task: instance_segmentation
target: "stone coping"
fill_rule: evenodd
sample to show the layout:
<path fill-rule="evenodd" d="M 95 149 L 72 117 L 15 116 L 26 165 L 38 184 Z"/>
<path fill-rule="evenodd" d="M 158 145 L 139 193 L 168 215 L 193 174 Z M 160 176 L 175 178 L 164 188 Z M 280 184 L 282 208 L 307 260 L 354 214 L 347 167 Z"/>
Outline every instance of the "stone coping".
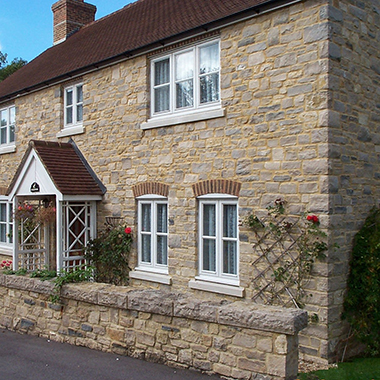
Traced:
<path fill-rule="evenodd" d="M 63 298 L 105 306 L 123 309 L 189 319 L 263 331 L 267 331 L 290 335 L 294 335 L 307 326 L 307 312 L 303 310 L 268 306 L 251 303 L 247 301 L 214 301 L 198 299 L 191 294 L 173 293 L 150 289 L 139 289 L 126 286 L 118 286 L 101 283 L 84 282 L 77 284 L 68 284 L 63 286 L 61 296 Z M 51 281 L 42 281 L 37 278 L 32 278 L 25 276 L 8 275 L 0 274 L 0 286 L 50 295 L 53 291 L 54 285 Z"/>

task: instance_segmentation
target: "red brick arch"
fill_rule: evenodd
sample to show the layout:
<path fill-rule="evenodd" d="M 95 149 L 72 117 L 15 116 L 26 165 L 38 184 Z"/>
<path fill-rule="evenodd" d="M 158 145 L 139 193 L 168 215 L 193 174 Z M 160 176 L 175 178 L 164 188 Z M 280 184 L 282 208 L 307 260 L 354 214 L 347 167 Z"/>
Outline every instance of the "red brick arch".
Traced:
<path fill-rule="evenodd" d="M 194 194 L 197 197 L 203 195 L 215 193 L 226 194 L 232 195 L 238 197 L 240 192 L 241 183 L 235 181 L 222 179 L 218 179 L 214 180 L 210 180 L 202 181 L 197 183 L 192 186 Z"/>
<path fill-rule="evenodd" d="M 132 191 L 133 191 L 135 197 L 138 197 L 143 195 L 152 194 L 160 195 L 166 197 L 168 197 L 169 191 L 169 186 L 158 182 L 144 182 L 139 184 L 132 187 Z"/>

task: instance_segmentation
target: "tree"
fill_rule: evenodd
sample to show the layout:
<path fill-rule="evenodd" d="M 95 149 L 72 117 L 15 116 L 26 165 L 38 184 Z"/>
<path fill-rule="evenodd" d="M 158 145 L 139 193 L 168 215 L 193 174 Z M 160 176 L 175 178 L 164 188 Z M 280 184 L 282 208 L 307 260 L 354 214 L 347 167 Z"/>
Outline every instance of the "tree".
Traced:
<path fill-rule="evenodd" d="M 9 76 L 19 69 L 27 63 L 27 61 L 20 58 L 14 58 L 9 64 L 7 60 L 7 56 L 6 52 L 5 54 L 0 51 L 0 82 L 2 81 Z"/>

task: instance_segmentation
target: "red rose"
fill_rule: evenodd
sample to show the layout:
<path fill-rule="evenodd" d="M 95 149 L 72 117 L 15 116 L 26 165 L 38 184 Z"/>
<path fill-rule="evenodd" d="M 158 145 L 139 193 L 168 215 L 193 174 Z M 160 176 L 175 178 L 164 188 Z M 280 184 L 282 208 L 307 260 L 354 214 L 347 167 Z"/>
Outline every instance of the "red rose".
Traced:
<path fill-rule="evenodd" d="M 319 223 L 319 218 L 315 215 L 308 215 L 307 218 L 308 221 L 310 221 L 315 224 L 318 223 Z"/>
<path fill-rule="evenodd" d="M 124 231 L 126 234 L 131 234 L 132 230 L 130 227 L 126 227 Z"/>

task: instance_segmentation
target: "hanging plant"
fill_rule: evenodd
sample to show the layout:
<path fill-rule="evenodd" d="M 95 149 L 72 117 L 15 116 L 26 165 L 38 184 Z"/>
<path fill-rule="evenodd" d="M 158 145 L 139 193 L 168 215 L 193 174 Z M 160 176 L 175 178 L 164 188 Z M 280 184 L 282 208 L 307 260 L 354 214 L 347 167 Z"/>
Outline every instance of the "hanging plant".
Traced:
<path fill-rule="evenodd" d="M 49 224 L 55 221 L 56 217 L 56 210 L 55 205 L 51 201 L 46 208 L 42 206 L 38 208 L 35 214 L 35 220 L 40 223 L 43 224 Z"/>
<path fill-rule="evenodd" d="M 26 202 L 21 202 L 17 207 L 14 213 L 14 215 L 15 219 L 19 220 L 32 219 L 34 218 L 36 210 L 34 206 Z"/>

